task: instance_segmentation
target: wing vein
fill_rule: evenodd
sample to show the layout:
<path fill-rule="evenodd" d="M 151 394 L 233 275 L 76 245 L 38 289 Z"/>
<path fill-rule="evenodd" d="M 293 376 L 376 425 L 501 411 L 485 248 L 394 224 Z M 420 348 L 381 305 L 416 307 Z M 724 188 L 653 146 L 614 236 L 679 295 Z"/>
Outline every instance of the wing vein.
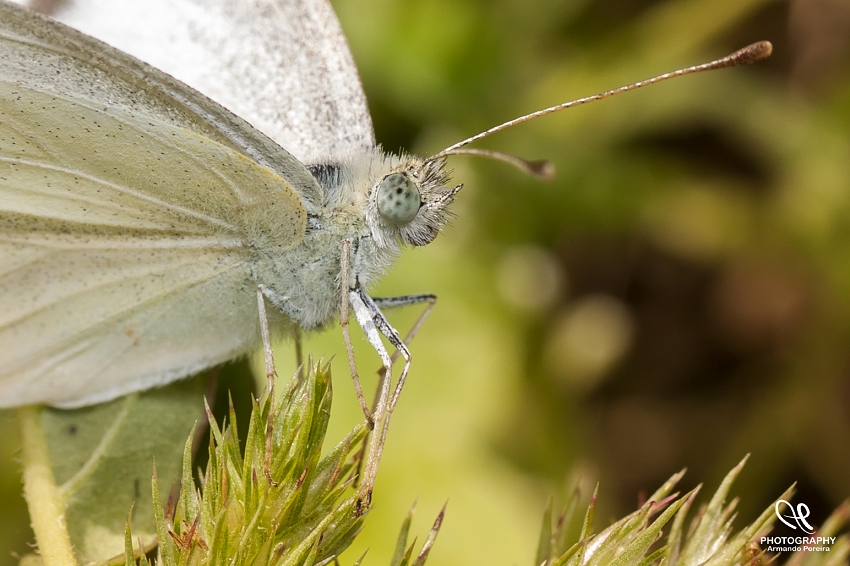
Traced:
<path fill-rule="evenodd" d="M 17 244 L 53 250 L 105 250 L 110 251 L 118 249 L 134 250 L 171 249 L 183 249 L 210 250 L 218 248 L 229 250 L 243 247 L 243 242 L 236 238 L 227 239 L 207 238 L 178 239 L 159 237 L 150 239 L 136 238 L 132 239 L 124 238 L 115 238 L 109 239 L 102 237 L 86 241 L 84 245 L 77 241 L 70 242 L 66 244 L 47 240 L 34 240 L 29 237 L 17 237 L 0 234 L 0 243 Z"/>
<path fill-rule="evenodd" d="M 117 191 L 122 194 L 128 195 L 158 206 L 175 213 L 183 214 L 233 232 L 238 231 L 234 225 L 196 211 L 158 199 L 139 191 L 103 180 L 83 172 L 71 170 L 49 164 L 18 158 L 11 158 L 4 156 L 0 156 L 0 163 L 7 163 L 14 164 L 19 163 L 52 171 L 80 177 L 88 181 L 93 182 Z"/>
<path fill-rule="evenodd" d="M 149 136 L 179 153 L 192 162 L 210 172 L 229 188 L 240 202 L 250 202 L 242 190 L 238 186 L 216 169 L 210 169 L 209 164 L 202 161 L 195 155 L 174 142 L 167 136 L 162 136 L 151 130 L 142 130 L 131 121 L 126 119 L 118 112 L 108 112 L 103 105 L 96 105 L 83 98 L 71 97 L 54 92 L 51 96 L 87 109 L 99 114 L 103 114 L 142 136 Z M 37 142 L 35 142 L 40 149 L 61 161 L 58 155 Z M 20 134 L 32 140 L 32 137 L 10 124 L 5 124 Z M 131 112 L 120 105 L 116 107 L 126 112 Z M 210 143 L 220 144 L 214 140 L 207 138 Z M 194 136 L 205 137 L 195 132 L 191 132 Z M 183 129 L 188 133 L 191 131 Z"/>
<path fill-rule="evenodd" d="M 56 358 L 48 364 L 43 364 L 34 377 L 41 378 L 50 373 L 53 369 L 91 345 L 93 341 L 89 338 L 81 338 L 80 335 L 84 333 L 95 335 L 98 328 L 110 324 L 121 317 L 147 307 L 151 303 L 158 301 L 165 297 L 187 290 L 204 283 L 217 276 L 224 274 L 227 270 L 223 270 L 210 277 L 197 279 L 179 287 L 172 288 L 168 292 L 154 296 L 129 307 L 115 312 L 108 317 L 81 329 L 71 340 L 64 340 L 65 344 L 60 343 L 54 348 Z M 21 365 L 25 365 L 34 357 L 41 359 L 45 357 L 45 352 L 39 351 L 16 361 Z M 166 313 L 164 312 L 145 327 L 148 328 Z M 63 353 L 62 348 L 67 348 Z M 123 349 L 129 349 L 129 345 Z"/>
<path fill-rule="evenodd" d="M 159 300 L 186 290 L 194 285 L 201 284 L 238 266 L 231 265 L 224 269 L 219 270 L 207 275 L 196 277 L 181 284 L 177 284 L 134 305 L 117 311 L 108 317 L 87 326 L 77 327 L 77 336 L 85 331 L 95 328 L 111 320 L 116 316 L 129 312 L 141 305 L 146 304 L 154 300 Z M 100 289 L 113 287 L 119 281 L 113 280 L 107 280 L 98 284 L 80 289 L 70 293 L 56 296 L 48 302 L 17 317 L 4 322 L 0 323 L 0 332 L 24 321 L 28 318 L 43 312 L 57 304 L 61 301 L 65 301 Z M 152 269 L 131 277 L 120 280 L 121 283 L 140 280 L 162 271 L 161 269 Z M 179 264 L 174 267 L 179 269 Z"/>

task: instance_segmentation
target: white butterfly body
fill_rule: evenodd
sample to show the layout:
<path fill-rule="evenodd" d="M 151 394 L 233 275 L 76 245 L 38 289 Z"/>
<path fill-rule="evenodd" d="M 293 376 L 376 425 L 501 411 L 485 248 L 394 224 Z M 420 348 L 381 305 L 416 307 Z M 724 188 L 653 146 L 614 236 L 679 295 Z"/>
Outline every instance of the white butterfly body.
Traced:
<path fill-rule="evenodd" d="M 155 52 L 171 45 L 173 70 L 244 116 L 273 140 L 192 89 L 104 44 L 7 3 L 0 6 L 0 408 L 40 402 L 66 407 L 89 404 L 178 379 L 247 352 L 259 344 L 258 284 L 284 316 L 277 319 L 278 328 L 314 329 L 339 317 L 340 292 L 367 289 L 395 260 L 405 244 L 428 244 L 443 224 L 443 209 L 452 200 L 440 162 L 385 155 L 377 149 L 357 72 L 330 6 L 323 0 L 287 2 L 269 0 L 145 3 L 151 14 L 166 5 L 172 16 L 155 15 L 161 40 L 142 37 L 138 44 Z M 121 33 L 121 22 L 156 34 L 129 10 L 134 2 L 79 2 L 66 16 L 91 14 L 90 25 L 104 17 L 130 45 L 130 33 Z M 351 241 L 349 281 L 340 281 L 341 241 Z M 400 196 L 394 201 L 387 196 L 389 184 Z M 400 200 L 411 186 L 416 197 Z"/>

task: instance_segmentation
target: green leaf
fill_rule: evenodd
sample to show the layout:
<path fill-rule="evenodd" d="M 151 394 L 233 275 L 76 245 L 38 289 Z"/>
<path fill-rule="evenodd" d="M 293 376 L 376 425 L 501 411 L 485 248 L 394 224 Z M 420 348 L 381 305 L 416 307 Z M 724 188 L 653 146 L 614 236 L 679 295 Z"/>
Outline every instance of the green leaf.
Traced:
<path fill-rule="evenodd" d="M 552 524 L 553 500 L 550 498 L 544 513 L 539 536 L 538 547 L 534 564 L 536 566 L 549 562 L 552 555 Z"/>
<path fill-rule="evenodd" d="M 408 512 L 402 524 L 398 537 L 394 554 L 391 560 L 390 566 L 399 566 L 405 558 L 408 537 L 413 515 L 416 507 L 416 502 L 415 502 Z"/>
<path fill-rule="evenodd" d="M 681 506 L 685 499 L 680 499 L 672 504 L 650 525 L 639 533 L 618 555 L 616 559 L 608 563 L 608 566 L 624 566 L 632 564 L 640 564 L 642 558 L 651 546 L 658 538 L 664 525 L 674 516 Z"/>
<path fill-rule="evenodd" d="M 591 532 L 598 494 L 599 488 L 599 482 L 596 485 L 586 512 L 579 537 L 580 541 L 585 539 Z"/>
<path fill-rule="evenodd" d="M 201 415 L 206 379 L 202 377 L 176 383 L 167 387 L 130 395 L 107 403 L 75 410 L 42 409 L 41 418 L 54 475 L 65 503 L 68 528 L 79 563 L 86 564 L 124 555 L 127 515 L 132 507 L 133 537 L 147 546 L 157 538 L 150 479 L 154 457 L 158 465 L 160 484 L 169 488 L 179 481 L 183 444 L 194 423 Z"/>
<path fill-rule="evenodd" d="M 174 555 L 173 541 L 169 537 L 167 529 L 167 521 L 164 514 L 161 503 L 162 500 L 160 490 L 158 478 L 158 471 L 155 462 L 152 475 L 151 484 L 152 491 L 151 495 L 151 499 L 153 506 L 155 525 L 155 529 L 157 534 L 159 555 L 162 563 L 166 566 L 176 566 Z"/>
<path fill-rule="evenodd" d="M 131 530 L 131 523 L 132 509 L 127 518 L 125 526 L 124 540 L 125 550 L 125 559 L 124 566 L 135 566 L 135 561 Z"/>
<path fill-rule="evenodd" d="M 684 528 L 685 520 L 693 502 L 703 485 L 698 485 L 686 499 L 675 518 L 668 537 L 668 543 L 670 550 L 668 563 L 672 566 L 678 565 L 678 559 Z"/>
<path fill-rule="evenodd" d="M 418 556 L 413 565 L 414 566 L 424 566 L 441 528 L 445 516 L 446 506 L 448 504 L 444 504 L 433 524 L 428 536 Z"/>
<path fill-rule="evenodd" d="M 696 526 L 688 538 L 688 542 L 684 547 L 679 558 L 682 564 L 701 564 L 710 558 L 724 541 L 728 533 L 724 532 L 723 525 L 725 520 L 726 498 L 735 480 L 743 468 L 749 456 L 747 456 L 727 474 L 703 511 Z"/>

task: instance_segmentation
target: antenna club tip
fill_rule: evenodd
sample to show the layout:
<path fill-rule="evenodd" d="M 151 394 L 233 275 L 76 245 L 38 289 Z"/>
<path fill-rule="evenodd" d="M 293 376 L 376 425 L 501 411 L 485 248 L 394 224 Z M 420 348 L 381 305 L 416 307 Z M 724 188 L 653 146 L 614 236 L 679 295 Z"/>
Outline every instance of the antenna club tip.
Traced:
<path fill-rule="evenodd" d="M 773 47 L 770 41 L 759 41 L 743 48 L 739 50 L 730 56 L 734 61 L 738 65 L 748 64 L 760 61 L 767 58 L 772 54 Z"/>
<path fill-rule="evenodd" d="M 556 168 L 553 163 L 547 160 L 529 162 L 529 172 L 536 177 L 545 181 L 550 181 L 554 179 L 556 174 Z"/>

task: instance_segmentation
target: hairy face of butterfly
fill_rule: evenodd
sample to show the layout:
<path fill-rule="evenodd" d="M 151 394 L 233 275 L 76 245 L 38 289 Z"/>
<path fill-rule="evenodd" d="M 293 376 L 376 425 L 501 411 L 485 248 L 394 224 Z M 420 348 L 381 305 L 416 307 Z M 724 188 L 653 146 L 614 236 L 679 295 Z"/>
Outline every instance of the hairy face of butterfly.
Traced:
<path fill-rule="evenodd" d="M 407 244 L 419 246 L 428 244 L 432 241 L 447 222 L 449 215 L 447 208 L 460 188 L 447 189 L 448 176 L 442 160 L 428 161 L 413 157 L 409 157 L 378 180 L 372 190 L 370 201 L 370 214 L 373 226 L 373 235 L 380 245 L 387 242 L 392 238 L 400 237 Z"/>

